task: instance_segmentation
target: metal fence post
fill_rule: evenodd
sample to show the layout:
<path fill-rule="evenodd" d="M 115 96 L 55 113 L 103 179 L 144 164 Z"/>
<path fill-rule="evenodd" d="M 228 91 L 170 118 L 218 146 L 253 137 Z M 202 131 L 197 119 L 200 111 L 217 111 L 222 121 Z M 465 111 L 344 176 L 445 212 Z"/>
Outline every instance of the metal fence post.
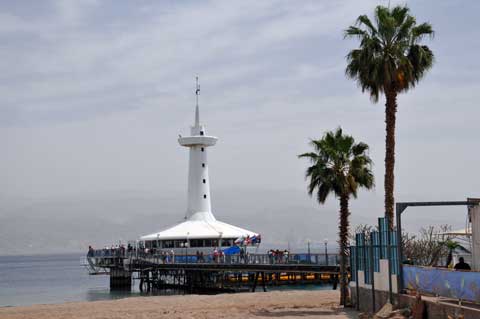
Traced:
<path fill-rule="evenodd" d="M 402 207 L 397 202 L 396 207 L 396 212 L 397 234 L 397 250 L 398 266 L 397 283 L 397 287 L 398 293 L 401 293 L 403 289 L 403 251 L 402 238 L 401 219 Z"/>
<path fill-rule="evenodd" d="M 370 248 L 370 252 L 369 256 L 370 260 L 370 268 L 371 282 L 372 302 L 372 313 L 374 313 L 376 312 L 375 301 L 375 289 L 374 270 L 374 265 L 373 246 L 373 237 L 371 232 L 369 238 Z"/>
<path fill-rule="evenodd" d="M 359 310 L 360 310 L 360 306 L 359 304 L 360 300 L 359 293 L 359 280 L 358 275 L 359 263 L 359 259 L 358 250 L 359 252 L 358 245 L 359 247 L 358 240 L 358 236 L 356 236 L 355 247 L 355 264 L 356 282 L 356 309 Z"/>
<path fill-rule="evenodd" d="M 393 304 L 393 300 L 392 281 L 392 266 L 391 245 L 391 230 L 389 226 L 390 224 L 389 218 L 390 217 L 386 216 L 387 226 L 387 249 L 388 269 L 388 273 L 389 293 L 389 301 L 392 305 Z"/>

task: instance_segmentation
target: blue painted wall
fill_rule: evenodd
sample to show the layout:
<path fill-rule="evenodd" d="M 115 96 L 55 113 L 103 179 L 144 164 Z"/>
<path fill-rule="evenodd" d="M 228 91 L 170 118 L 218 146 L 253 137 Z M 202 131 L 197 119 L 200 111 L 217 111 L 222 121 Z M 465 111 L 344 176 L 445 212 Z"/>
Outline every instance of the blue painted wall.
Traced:
<path fill-rule="evenodd" d="M 445 297 L 456 298 L 476 302 L 480 302 L 480 272 L 464 271 L 457 271 L 445 269 L 410 266 L 404 265 L 403 269 L 404 279 L 404 287 L 410 289 L 433 294 Z"/>

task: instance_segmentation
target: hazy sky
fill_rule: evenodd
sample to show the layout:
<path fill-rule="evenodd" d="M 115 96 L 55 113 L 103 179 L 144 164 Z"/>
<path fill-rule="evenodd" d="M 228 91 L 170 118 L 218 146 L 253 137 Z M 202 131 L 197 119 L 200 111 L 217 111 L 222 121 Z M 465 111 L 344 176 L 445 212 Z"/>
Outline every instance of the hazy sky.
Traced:
<path fill-rule="evenodd" d="M 305 192 L 304 171 L 308 163 L 296 158 L 297 154 L 308 150 L 308 138 L 320 138 L 325 131 L 341 126 L 358 140 L 370 144 L 377 188 L 371 193 L 361 192 L 358 200 L 352 204 L 352 215 L 369 217 L 356 222 L 373 223 L 383 208 L 384 100 L 376 104 L 344 75 L 346 53 L 358 42 L 344 39 L 342 32 L 361 14 L 372 14 L 374 6 L 388 1 L 86 1 L 11 1 L 0 3 L 0 216 L 14 216 L 24 202 L 54 202 L 66 197 L 81 201 L 107 194 L 149 194 L 153 197 L 171 193 L 179 194 L 179 200 L 186 198 L 187 165 L 188 153 L 176 143 L 178 134 L 187 134 L 194 117 L 194 77 L 199 74 L 201 85 L 201 118 L 209 133 L 219 137 L 218 145 L 209 150 L 213 211 L 228 220 L 229 212 L 217 212 L 215 194 L 227 193 L 239 196 L 247 216 L 258 208 L 257 202 L 241 190 L 253 189 L 259 198 L 263 190 Z M 419 22 L 430 21 L 436 32 L 435 40 L 426 41 L 436 55 L 436 64 L 416 89 L 400 96 L 397 124 L 396 200 L 461 200 L 468 196 L 480 196 L 479 104 L 480 96 L 479 21 L 480 1 L 433 1 L 406 1 Z M 336 225 L 336 201 L 332 198 L 325 208 L 315 206 L 320 216 L 328 206 L 331 211 L 320 229 Z M 439 212 L 452 218 L 452 224 L 461 226 L 465 219 L 465 208 Z M 276 207 L 292 205 L 291 198 L 277 196 Z M 293 197 L 302 205 L 312 205 L 306 195 Z M 62 214 L 82 214 L 66 205 Z M 163 215 L 161 199 L 152 209 Z M 428 216 L 437 217 L 437 210 L 427 210 Z M 417 227 L 414 216 L 405 221 Z M 9 225 L 0 224 L 0 233 Z M 175 215 L 184 216 L 183 207 Z M 335 227 L 327 231 L 334 237 Z"/>

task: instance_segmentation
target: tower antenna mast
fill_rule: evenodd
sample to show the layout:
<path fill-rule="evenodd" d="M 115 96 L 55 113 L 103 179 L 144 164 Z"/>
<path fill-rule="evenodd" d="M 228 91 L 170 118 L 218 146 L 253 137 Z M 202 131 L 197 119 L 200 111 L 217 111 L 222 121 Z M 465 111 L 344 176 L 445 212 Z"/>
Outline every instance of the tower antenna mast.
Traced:
<path fill-rule="evenodd" d="M 195 90 L 196 98 L 196 106 L 198 106 L 198 98 L 200 94 L 200 91 L 199 78 L 200 77 L 196 76 L 196 92 Z"/>
<path fill-rule="evenodd" d="M 196 77 L 196 92 L 195 90 L 196 97 L 196 101 L 195 118 L 195 126 L 197 126 L 198 127 L 200 123 L 199 116 L 199 107 L 198 103 L 200 91 L 199 79 L 197 75 Z"/>

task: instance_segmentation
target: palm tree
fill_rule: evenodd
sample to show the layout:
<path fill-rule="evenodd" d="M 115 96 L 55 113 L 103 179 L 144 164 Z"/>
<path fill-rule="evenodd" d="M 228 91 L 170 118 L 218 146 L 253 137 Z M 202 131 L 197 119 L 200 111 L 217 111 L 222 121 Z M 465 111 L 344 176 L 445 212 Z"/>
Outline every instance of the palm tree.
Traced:
<path fill-rule="evenodd" d="M 440 243 L 440 244 L 448 249 L 448 253 L 445 267 L 449 267 L 449 266 L 453 259 L 453 252 L 456 250 L 461 250 L 461 251 L 466 253 L 470 253 L 471 252 L 459 243 L 450 239 L 449 239 L 445 241 Z"/>
<path fill-rule="evenodd" d="M 312 140 L 310 144 L 315 151 L 299 155 L 299 158 L 306 158 L 310 159 L 312 166 L 308 167 L 306 171 L 306 179 L 309 180 L 308 188 L 308 192 L 311 197 L 315 193 L 317 200 L 320 204 L 324 204 L 329 194 L 332 193 L 340 200 L 340 217 L 339 234 L 340 256 L 340 283 L 341 297 L 340 304 L 346 305 L 347 274 L 346 269 L 349 229 L 349 200 L 351 196 L 357 198 L 357 192 L 360 187 L 371 189 L 374 185 L 374 177 L 371 170 L 372 162 L 367 153 L 368 149 L 368 145 L 364 143 L 356 143 L 353 137 L 348 135 L 344 135 L 340 127 L 335 132 L 326 132 L 321 140 Z"/>
<path fill-rule="evenodd" d="M 405 6 L 397 6 L 392 9 L 382 6 L 376 6 L 374 24 L 367 15 L 358 16 L 356 25 L 352 26 L 345 30 L 345 38 L 357 38 L 361 41 L 359 48 L 351 50 L 347 56 L 346 75 L 357 81 L 363 92 L 368 91 L 373 102 L 378 102 L 379 95 L 383 93 L 386 98 L 385 110 L 386 116 L 386 133 L 385 176 L 384 184 L 385 190 L 385 215 L 389 221 L 390 228 L 393 228 L 394 200 L 395 133 L 397 105 L 397 94 L 408 90 L 414 87 L 432 66 L 434 59 L 433 53 L 428 46 L 420 44 L 422 40 L 427 36 L 433 37 L 434 32 L 431 25 L 427 23 L 417 24 L 415 18 L 409 14 L 409 8 Z"/>

